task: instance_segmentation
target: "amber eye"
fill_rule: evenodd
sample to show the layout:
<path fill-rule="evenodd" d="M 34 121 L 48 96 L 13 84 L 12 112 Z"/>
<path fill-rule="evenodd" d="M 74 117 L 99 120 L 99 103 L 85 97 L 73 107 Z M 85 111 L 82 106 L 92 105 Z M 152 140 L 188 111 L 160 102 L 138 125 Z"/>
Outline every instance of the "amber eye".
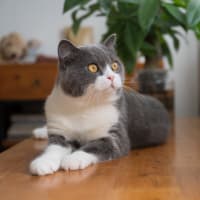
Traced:
<path fill-rule="evenodd" d="M 89 64 L 91 65 L 88 65 L 88 70 L 93 73 L 95 73 L 99 70 L 98 69 L 97 65 L 93 64 Z"/>
<path fill-rule="evenodd" d="M 115 62 L 114 62 L 111 67 L 113 71 L 118 71 L 119 67 L 119 65 Z"/>

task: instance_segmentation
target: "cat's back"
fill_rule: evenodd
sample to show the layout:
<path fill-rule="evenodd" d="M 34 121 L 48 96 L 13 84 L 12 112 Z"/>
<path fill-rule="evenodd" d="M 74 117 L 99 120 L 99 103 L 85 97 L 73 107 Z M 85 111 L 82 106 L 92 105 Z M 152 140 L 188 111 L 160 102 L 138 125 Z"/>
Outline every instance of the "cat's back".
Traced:
<path fill-rule="evenodd" d="M 159 144 L 165 142 L 166 139 L 169 131 L 169 117 L 167 112 L 161 102 L 154 98 L 149 96 L 140 94 L 130 89 L 125 89 L 124 91 L 124 95 L 126 103 L 127 109 L 127 115 L 128 131 L 132 144 L 132 148 Z"/>

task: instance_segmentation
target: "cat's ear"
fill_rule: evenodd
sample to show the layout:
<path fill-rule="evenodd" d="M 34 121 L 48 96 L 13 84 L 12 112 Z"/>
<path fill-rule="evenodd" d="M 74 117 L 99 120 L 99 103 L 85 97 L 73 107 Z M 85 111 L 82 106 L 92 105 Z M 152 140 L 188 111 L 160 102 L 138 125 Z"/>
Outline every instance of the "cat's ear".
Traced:
<path fill-rule="evenodd" d="M 115 48 L 116 42 L 117 37 L 115 33 L 113 34 L 112 34 L 106 38 L 104 42 L 103 43 L 105 46 L 112 50 L 116 49 Z"/>
<path fill-rule="evenodd" d="M 70 41 L 66 40 L 62 40 L 59 42 L 58 49 L 58 55 L 60 60 L 63 60 L 64 58 L 69 59 L 71 59 L 78 53 L 79 49 L 73 45 Z"/>

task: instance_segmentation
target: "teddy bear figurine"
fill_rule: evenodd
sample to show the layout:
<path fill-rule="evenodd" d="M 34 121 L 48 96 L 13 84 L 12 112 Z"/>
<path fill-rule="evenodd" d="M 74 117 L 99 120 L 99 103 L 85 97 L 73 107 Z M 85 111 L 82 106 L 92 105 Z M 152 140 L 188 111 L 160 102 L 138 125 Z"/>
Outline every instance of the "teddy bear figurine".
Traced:
<path fill-rule="evenodd" d="M 28 59 L 24 59 L 29 56 L 27 55 L 31 52 L 36 51 L 40 46 L 40 41 L 39 41 L 35 39 L 26 41 L 20 34 L 16 32 L 12 32 L 7 35 L 2 37 L 0 40 L 0 64 L 13 63 L 20 63 Z"/>

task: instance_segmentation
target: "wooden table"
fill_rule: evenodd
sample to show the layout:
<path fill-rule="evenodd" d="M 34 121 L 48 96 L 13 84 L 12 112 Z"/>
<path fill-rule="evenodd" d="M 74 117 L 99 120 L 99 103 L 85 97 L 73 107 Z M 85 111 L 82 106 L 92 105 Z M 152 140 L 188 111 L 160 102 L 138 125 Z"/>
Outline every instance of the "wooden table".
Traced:
<path fill-rule="evenodd" d="M 68 172 L 61 171 L 53 175 L 42 177 L 31 176 L 28 171 L 29 162 L 45 147 L 46 141 L 37 141 L 33 139 L 28 139 L 5 152 L 0 155 L 0 199 L 5 200 L 67 200 L 65 199 L 74 200 L 74 199 L 81 200 L 141 200 L 200 200 L 200 119 L 189 119 L 180 119 L 176 120 L 170 137 L 167 144 L 157 147 L 131 151 L 128 156 L 117 160 L 92 166 L 84 170 Z"/>

